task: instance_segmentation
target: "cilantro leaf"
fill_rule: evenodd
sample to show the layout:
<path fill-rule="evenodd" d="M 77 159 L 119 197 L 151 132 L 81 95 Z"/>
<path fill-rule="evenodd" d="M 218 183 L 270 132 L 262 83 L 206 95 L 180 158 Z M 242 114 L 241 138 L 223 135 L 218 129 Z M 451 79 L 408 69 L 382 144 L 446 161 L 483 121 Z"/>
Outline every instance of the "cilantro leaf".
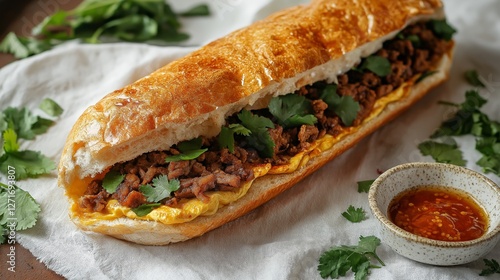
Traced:
<path fill-rule="evenodd" d="M 358 223 L 366 219 L 367 219 L 366 213 L 364 209 L 362 208 L 355 208 L 354 206 L 350 205 L 346 211 L 340 214 L 348 220 L 354 223 Z"/>
<path fill-rule="evenodd" d="M 494 259 L 483 259 L 484 264 L 486 267 L 481 271 L 479 275 L 482 276 L 486 276 L 491 275 L 495 273 L 500 273 L 500 264 Z"/>
<path fill-rule="evenodd" d="M 341 276 L 345 276 L 350 269 L 355 273 L 355 279 L 365 280 L 366 279 L 371 268 L 380 268 L 372 264 L 369 257 L 375 258 L 381 265 L 385 265 L 376 253 L 376 249 L 380 244 L 380 239 L 374 236 L 365 237 L 361 236 L 357 246 L 347 246 L 343 245 L 334 247 L 322 254 L 319 260 L 318 270 L 322 278 L 330 277 L 335 280 Z"/>
<path fill-rule="evenodd" d="M 245 137 L 249 145 L 257 150 L 262 156 L 267 157 L 272 157 L 274 153 L 274 148 L 275 144 L 269 133 L 268 128 L 274 128 L 274 123 L 269 119 L 265 117 L 252 114 L 249 110 L 242 110 L 237 116 L 243 126 L 247 128 L 252 133 Z"/>
<path fill-rule="evenodd" d="M 145 216 L 151 212 L 151 211 L 160 206 L 161 206 L 161 203 L 153 203 L 149 204 L 143 204 L 135 208 L 130 209 L 138 216 L 141 217 Z"/>
<path fill-rule="evenodd" d="M 464 76 L 467 82 L 471 85 L 477 87 L 485 87 L 485 85 L 480 80 L 478 72 L 475 70 L 468 70 L 464 72 Z"/>
<path fill-rule="evenodd" d="M 44 98 L 38 107 L 50 116 L 57 117 L 55 116 L 60 116 L 63 112 L 63 108 L 58 105 L 55 101 L 49 98 Z"/>
<path fill-rule="evenodd" d="M 445 19 L 441 20 L 433 20 L 429 21 L 429 26 L 436 36 L 442 39 L 449 41 L 452 37 L 455 32 L 456 34 L 456 29 L 455 29 L 450 25 L 447 23 Z"/>
<path fill-rule="evenodd" d="M 363 192 L 368 193 L 371 186 L 375 180 L 366 180 L 362 181 L 358 181 L 357 183 L 358 187 L 358 191 L 359 193 Z"/>
<path fill-rule="evenodd" d="M 269 104 L 268 108 L 271 114 L 277 119 L 279 124 L 286 128 L 296 127 L 305 124 L 312 125 L 318 121 L 315 116 L 311 114 L 312 110 L 312 106 L 305 96 L 300 95 L 296 94 L 289 94 L 287 95 L 272 98 Z"/>
<path fill-rule="evenodd" d="M 358 69 L 361 70 L 368 70 L 380 77 L 384 77 L 390 74 L 391 72 L 391 64 L 387 58 L 380 56 L 376 55 L 372 55 L 365 58 Z"/>
<path fill-rule="evenodd" d="M 195 159 L 208 150 L 208 148 L 202 149 L 201 150 L 202 144 L 202 138 L 196 138 L 191 140 L 182 142 L 177 145 L 178 148 L 181 153 L 179 154 L 166 157 L 166 162 L 172 162 L 177 161 L 190 160 Z"/>
<path fill-rule="evenodd" d="M 252 132 L 241 124 L 230 124 L 228 127 L 224 126 L 221 128 L 221 132 L 218 136 L 218 141 L 220 149 L 224 148 L 228 148 L 228 149 L 232 154 L 234 151 L 234 134 L 237 134 L 245 136 L 249 136 Z"/>
<path fill-rule="evenodd" d="M 16 230 L 24 230 L 33 227 L 36 223 L 40 210 L 41 212 L 40 206 L 29 193 L 14 185 L 10 186 L 0 183 L 0 225 L 3 226 L 8 223 L 10 218 L 16 219 Z M 10 207 L 15 204 L 15 208 Z"/>
<path fill-rule="evenodd" d="M 328 104 L 328 109 L 333 111 L 337 115 L 341 118 L 342 122 L 347 126 L 351 126 L 355 119 L 360 109 L 359 103 L 350 96 L 339 96 L 336 91 L 337 91 L 337 85 L 333 84 L 331 85 L 327 85 L 323 90 L 320 97 L 324 102 Z"/>
<path fill-rule="evenodd" d="M 30 150 L 19 151 L 6 153 L 0 158 L 0 171 L 7 175 L 8 167 L 13 165 L 16 169 L 16 179 L 21 180 L 23 179 L 37 177 L 41 175 L 47 174 L 56 169 L 55 162 L 50 159 L 39 152 Z"/>
<path fill-rule="evenodd" d="M 437 162 L 454 164 L 460 166 L 465 166 L 466 162 L 462 157 L 462 153 L 459 149 L 456 143 L 442 143 L 434 141 L 424 141 L 418 145 L 420 152 L 425 156 L 430 156 Z"/>
<path fill-rule="evenodd" d="M 146 196 L 148 202 L 158 202 L 168 197 L 170 197 L 172 192 L 178 190 L 180 186 L 180 181 L 175 179 L 169 181 L 167 175 L 161 175 L 153 179 L 153 186 L 147 185 L 140 186 L 139 190 Z"/>
<path fill-rule="evenodd" d="M 114 170 L 107 172 L 102 182 L 102 186 L 108 193 L 113 194 L 124 179 L 126 175 L 121 174 L 118 172 Z"/>
<path fill-rule="evenodd" d="M 3 132 L 3 148 L 6 153 L 15 152 L 19 150 L 19 145 L 17 141 L 17 135 L 13 129 L 8 129 Z"/>

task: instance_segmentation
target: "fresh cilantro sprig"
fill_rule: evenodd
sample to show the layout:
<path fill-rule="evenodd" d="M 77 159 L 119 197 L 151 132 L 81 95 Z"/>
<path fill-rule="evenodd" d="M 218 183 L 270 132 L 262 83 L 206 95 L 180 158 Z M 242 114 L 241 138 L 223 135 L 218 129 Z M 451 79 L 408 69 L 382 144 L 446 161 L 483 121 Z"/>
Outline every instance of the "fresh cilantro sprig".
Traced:
<path fill-rule="evenodd" d="M 14 185 L 7 185 L 0 182 L 0 227 L 2 231 L 0 235 L 0 243 L 4 243 L 8 240 L 6 236 L 10 230 L 21 231 L 33 227 L 37 221 L 40 210 L 41 212 L 40 206 L 29 193 Z M 8 205 L 15 205 L 14 209 Z"/>
<path fill-rule="evenodd" d="M 146 196 L 148 202 L 159 202 L 162 200 L 171 196 L 171 193 L 179 189 L 180 183 L 178 179 L 168 180 L 167 175 L 161 175 L 153 179 L 152 185 L 144 185 L 140 186 L 139 190 Z"/>
<path fill-rule="evenodd" d="M 188 34 L 181 32 L 181 24 L 178 16 L 206 16 L 210 14 L 207 4 L 201 4 L 183 12 L 175 13 L 167 2 L 163 0 L 85 0 L 73 10 L 67 11 L 60 10 L 45 19 L 38 25 L 33 28 L 31 37 L 19 37 L 10 32 L 0 44 L 0 52 L 11 53 L 17 58 L 23 58 L 40 53 L 66 41 L 76 39 L 80 39 L 88 43 L 99 43 L 102 39 L 154 43 L 167 43 L 183 41 L 189 38 Z"/>
<path fill-rule="evenodd" d="M 354 100 L 354 98 L 350 96 L 340 96 L 337 92 L 337 85 L 333 84 L 331 85 L 327 85 L 322 91 L 320 97 L 324 102 L 328 104 L 328 110 L 332 110 L 336 115 L 340 117 L 343 123 L 347 126 L 351 126 L 361 108 L 358 102 Z"/>
<path fill-rule="evenodd" d="M 366 237 L 360 236 L 359 241 L 357 246 L 348 246 L 346 245 L 336 246 L 325 252 L 321 256 L 319 260 L 318 270 L 322 278 L 328 278 L 337 279 L 341 276 L 345 276 L 350 269 L 355 273 L 355 279 L 366 280 L 371 268 L 379 268 L 381 267 L 371 263 L 371 258 L 376 259 L 383 267 L 385 264 L 376 253 L 376 249 L 381 243 L 380 239 L 374 236 L 368 236 Z"/>
<path fill-rule="evenodd" d="M 277 120 L 279 124 L 286 128 L 296 127 L 304 124 L 308 125 L 312 125 L 316 123 L 317 119 L 312 113 L 312 107 L 310 101 L 304 96 L 296 94 L 288 94 L 286 95 L 272 98 L 268 106 L 270 112 Z"/>
<path fill-rule="evenodd" d="M 367 217 L 366 213 L 364 209 L 360 207 L 358 208 L 353 207 L 355 206 L 350 205 L 347 210 L 341 213 L 342 216 L 348 220 L 353 223 L 358 223 L 363 221 L 367 219 Z"/>
<path fill-rule="evenodd" d="M 202 146 L 202 138 L 196 138 L 188 141 L 184 141 L 178 144 L 177 146 L 178 150 L 179 148 L 180 154 L 170 156 L 166 157 L 165 161 L 168 162 L 172 162 L 179 161 L 196 159 L 197 158 L 209 149 L 207 148 L 201 148 Z"/>
<path fill-rule="evenodd" d="M 180 181 L 176 179 L 168 180 L 168 177 L 165 175 L 160 175 L 152 180 L 152 185 L 144 185 L 139 187 L 140 192 L 144 194 L 146 198 L 149 203 L 131 209 L 136 215 L 140 217 L 144 216 L 148 214 L 153 210 L 161 205 L 160 201 L 166 198 L 171 197 L 171 193 L 179 189 L 180 187 Z"/>
<path fill-rule="evenodd" d="M 234 123 L 236 124 L 231 124 L 228 126 L 223 126 L 219 135 L 218 136 L 218 140 L 219 146 L 221 149 L 226 148 L 232 153 L 234 153 L 234 145 L 235 141 L 234 136 L 236 134 L 248 137 L 251 133 L 251 131 L 242 125 L 240 124 Z"/>
<path fill-rule="evenodd" d="M 268 128 L 274 128 L 274 123 L 270 119 L 265 117 L 252 114 L 250 111 L 243 109 L 237 116 L 243 126 L 247 128 L 251 133 L 245 138 L 249 145 L 254 148 L 264 157 L 273 157 L 275 144 L 269 133 Z"/>
<path fill-rule="evenodd" d="M 465 93 L 465 101 L 460 104 L 445 102 L 440 102 L 443 104 L 456 107 L 457 111 L 452 117 L 444 121 L 441 125 L 431 136 L 433 139 L 453 136 L 472 135 L 476 137 L 476 150 L 480 152 L 483 156 L 475 163 L 482 168 L 485 173 L 493 173 L 500 176 L 500 122 L 492 120 L 485 113 L 481 111 L 481 107 L 488 101 L 481 96 L 477 90 L 470 90 Z M 435 141 L 425 141 L 428 143 L 422 143 L 419 147 L 424 155 L 431 155 L 438 161 L 440 160 L 444 162 L 450 161 L 458 165 L 466 163 L 458 156 L 460 152 L 456 143 L 439 143 Z"/>
<path fill-rule="evenodd" d="M 496 273 L 500 273 L 500 264 L 494 259 L 483 259 L 483 261 L 486 267 L 481 271 L 479 275 L 482 276 L 486 276 L 491 275 Z"/>

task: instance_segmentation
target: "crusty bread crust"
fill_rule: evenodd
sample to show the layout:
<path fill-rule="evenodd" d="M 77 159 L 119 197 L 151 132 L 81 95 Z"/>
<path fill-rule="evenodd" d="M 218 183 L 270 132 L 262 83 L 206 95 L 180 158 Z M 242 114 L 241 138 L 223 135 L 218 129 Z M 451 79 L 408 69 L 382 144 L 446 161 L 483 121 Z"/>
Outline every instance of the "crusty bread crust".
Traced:
<path fill-rule="evenodd" d="M 350 69 L 364 57 L 379 49 L 383 41 L 390 38 L 412 21 L 443 17 L 441 2 L 432 0 L 404 1 L 363 0 L 355 3 L 348 0 L 313 0 L 310 5 L 291 8 L 213 42 L 185 57 L 169 64 L 132 84 L 111 93 L 85 111 L 77 121 L 70 133 L 62 154 L 59 166 L 59 184 L 64 187 L 74 209 L 78 200 L 93 177 L 99 176 L 115 163 L 130 160 L 146 152 L 167 149 L 173 144 L 200 136 L 216 136 L 226 117 L 244 108 L 265 106 L 270 97 L 290 93 L 307 84 L 322 80 L 334 81 L 337 75 Z M 411 93 L 401 100 L 390 104 L 383 113 L 363 125 L 357 132 L 344 138 L 331 149 L 310 160 L 307 165 L 291 174 L 266 176 L 257 179 L 244 197 L 233 203 L 220 209 L 212 216 L 198 218 L 188 223 L 173 225 L 123 218 L 99 222 L 87 225 L 81 216 L 71 213 L 73 221 L 83 229 L 95 231 L 142 244 L 159 245 L 186 240 L 203 234 L 245 214 L 287 189 L 353 145 L 401 112 L 446 78 L 451 62 L 451 49 L 449 56 L 444 56 L 438 66 L 438 72 L 410 89 Z"/>

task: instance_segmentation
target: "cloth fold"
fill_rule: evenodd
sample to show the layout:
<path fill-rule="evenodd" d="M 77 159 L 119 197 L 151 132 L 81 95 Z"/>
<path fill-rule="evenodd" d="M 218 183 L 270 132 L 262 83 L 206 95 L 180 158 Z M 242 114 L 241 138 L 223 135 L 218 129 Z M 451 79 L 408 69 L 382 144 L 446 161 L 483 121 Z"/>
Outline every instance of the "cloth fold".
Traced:
<path fill-rule="evenodd" d="M 333 246 L 356 244 L 360 235 L 378 235 L 373 215 L 361 223 L 353 224 L 342 217 L 341 213 L 351 205 L 362 207 L 369 213 L 367 194 L 357 192 L 356 181 L 376 178 L 379 170 L 385 170 L 400 163 L 433 160 L 420 154 L 416 146 L 427 138 L 450 113 L 450 108 L 438 104 L 439 100 L 462 102 L 465 91 L 471 88 L 463 78 L 463 71 L 476 68 L 488 84 L 480 93 L 489 99 L 484 109 L 493 120 L 500 120 L 498 106 L 500 99 L 500 38 L 500 2 L 492 0 L 474 1 L 444 1 L 449 22 L 457 29 L 455 58 L 449 81 L 437 88 L 402 115 L 292 188 L 249 214 L 195 239 L 181 243 L 158 247 L 137 245 L 98 234 L 83 232 L 76 228 L 68 218 L 68 204 L 62 189 L 58 187 L 56 174 L 18 182 L 20 187 L 30 192 L 41 205 L 42 211 L 36 227 L 17 233 L 17 241 L 51 269 L 69 279 L 211 279 L 321 279 L 317 270 L 319 255 Z M 278 0 L 241 1 L 211 0 L 209 4 L 217 11 L 211 18 L 184 20 L 184 25 L 191 38 L 183 47 L 166 47 L 127 43 L 95 45 L 65 44 L 45 53 L 10 64 L 0 70 L 0 109 L 10 106 L 25 106 L 35 109 L 43 98 L 48 97 L 58 102 L 65 110 L 48 132 L 31 141 L 23 143 L 22 149 L 38 150 L 57 161 L 69 131 L 80 114 L 105 94 L 134 81 L 176 58 L 183 56 L 205 43 L 286 6 L 306 2 Z M 482 260 L 456 267 L 438 267 L 417 263 L 401 257 L 383 243 L 377 251 L 387 266 L 372 271 L 368 279 L 476 279 L 483 267 Z M 482 172 L 475 162 L 479 158 L 473 137 L 460 137 L 458 141 L 468 162 L 466 167 Z M 190 1 L 170 0 L 174 8 L 180 10 L 188 6 Z M 485 257 L 500 260 L 500 243 Z M 499 176 L 487 174 L 494 182 L 500 183 Z"/>

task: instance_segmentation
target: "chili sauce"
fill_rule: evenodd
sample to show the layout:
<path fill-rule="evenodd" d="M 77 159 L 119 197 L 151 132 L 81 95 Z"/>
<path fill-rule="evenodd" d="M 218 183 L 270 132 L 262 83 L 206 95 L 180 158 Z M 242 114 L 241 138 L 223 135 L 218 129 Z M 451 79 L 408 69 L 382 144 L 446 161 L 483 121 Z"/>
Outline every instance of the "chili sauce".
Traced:
<path fill-rule="evenodd" d="M 488 216 L 484 209 L 477 203 L 473 197 L 462 191 L 446 187 L 436 186 L 421 186 L 403 192 L 397 195 L 391 202 L 388 209 L 389 215 L 389 219 L 399 227 L 407 231 L 420 236 L 436 240 L 447 241 L 463 241 L 472 240 L 480 237 L 486 232 L 488 225 Z"/>

